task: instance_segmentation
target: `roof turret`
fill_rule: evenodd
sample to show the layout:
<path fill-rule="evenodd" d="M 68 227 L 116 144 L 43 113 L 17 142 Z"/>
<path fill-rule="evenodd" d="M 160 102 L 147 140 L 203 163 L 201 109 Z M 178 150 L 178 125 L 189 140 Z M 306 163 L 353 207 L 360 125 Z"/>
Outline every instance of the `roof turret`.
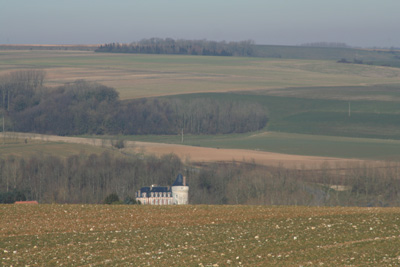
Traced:
<path fill-rule="evenodd" d="M 184 178 L 182 175 L 183 174 L 178 174 L 175 181 L 172 186 L 186 186 L 185 176 Z"/>

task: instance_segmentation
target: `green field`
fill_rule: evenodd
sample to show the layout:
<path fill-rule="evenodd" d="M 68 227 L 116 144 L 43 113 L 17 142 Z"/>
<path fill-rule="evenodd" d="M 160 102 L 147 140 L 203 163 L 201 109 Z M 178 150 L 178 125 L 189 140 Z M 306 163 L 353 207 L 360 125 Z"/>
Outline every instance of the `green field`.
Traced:
<path fill-rule="evenodd" d="M 33 157 L 38 155 L 51 156 L 55 156 L 63 158 L 66 158 L 73 155 L 84 154 L 100 154 L 106 151 L 113 151 L 113 150 L 105 148 L 95 146 L 79 144 L 74 144 L 62 142 L 48 142 L 45 137 L 41 140 L 36 140 L 20 138 L 5 138 L 7 139 L 0 138 L 0 159 L 5 159 L 11 156 L 18 158 Z"/>
<path fill-rule="evenodd" d="M 340 91 L 336 93 L 341 99 L 330 99 L 328 92 L 325 99 L 315 98 L 310 98 L 317 95 L 316 93 L 311 93 L 309 98 L 305 93 L 296 97 L 288 96 L 272 96 L 268 94 L 232 93 L 196 94 L 176 96 L 186 101 L 189 101 L 194 98 L 208 98 L 241 102 L 247 101 L 251 103 L 259 103 L 263 105 L 268 112 L 269 120 L 267 127 L 268 130 L 274 131 L 323 135 L 379 138 L 400 139 L 399 100 L 396 95 L 400 93 L 400 87 L 392 90 L 384 91 L 385 86 L 380 92 L 381 97 L 386 96 L 391 101 L 381 101 L 373 99 L 374 91 L 371 90 L 363 95 L 371 100 L 356 99 L 349 101 L 343 99 L 346 96 L 340 96 Z M 335 91 L 337 87 L 333 87 L 325 90 Z M 314 91 L 326 89 L 324 88 L 313 88 Z M 379 91 L 380 87 L 372 87 Z M 349 112 L 349 103 L 350 101 L 350 115 Z"/>
<path fill-rule="evenodd" d="M 324 47 L 289 46 L 265 45 L 257 45 L 255 49 L 255 55 L 261 57 L 282 58 L 299 59 L 330 60 L 337 61 L 344 58 L 349 61 L 353 61 L 353 59 L 363 60 L 364 63 L 387 64 L 392 65 L 397 67 L 400 66 L 400 50 L 378 49 L 362 49 L 346 48 Z"/>
<path fill-rule="evenodd" d="M 240 206 L 135 206 L 121 205 L 117 206 L 99 205 L 0 205 L 0 265 L 5 266 L 195 266 L 370 266 L 395 266 L 400 264 L 399 245 L 400 210 L 396 208 L 344 208 Z"/>
<path fill-rule="evenodd" d="M 397 96 L 400 90 L 395 87 L 376 86 L 367 88 L 363 99 L 355 99 L 350 102 L 351 111 L 349 116 L 349 101 L 343 100 L 344 96 L 340 96 L 340 90 L 355 96 L 360 87 L 334 88 L 309 88 L 308 91 L 333 90 L 338 89 L 337 99 L 331 99 L 329 93 L 326 99 L 315 98 L 308 98 L 306 93 L 297 97 L 273 96 L 267 94 L 231 93 L 198 94 L 175 96 L 187 101 L 197 98 L 230 99 L 234 101 L 241 101 L 258 102 L 265 106 L 269 113 L 269 122 L 266 129 L 257 133 L 222 135 L 202 135 L 198 136 L 186 135 L 183 142 L 188 145 L 219 148 L 235 148 L 259 150 L 291 154 L 353 158 L 396 160 L 400 159 L 400 132 L 399 101 Z M 130 140 L 153 142 L 181 143 L 181 138 L 178 134 L 174 136 L 139 136 L 125 137 Z M 372 100 L 377 91 L 381 98 L 387 97 L 390 101 L 384 101 Z M 309 96 L 316 96 L 315 92 Z"/>

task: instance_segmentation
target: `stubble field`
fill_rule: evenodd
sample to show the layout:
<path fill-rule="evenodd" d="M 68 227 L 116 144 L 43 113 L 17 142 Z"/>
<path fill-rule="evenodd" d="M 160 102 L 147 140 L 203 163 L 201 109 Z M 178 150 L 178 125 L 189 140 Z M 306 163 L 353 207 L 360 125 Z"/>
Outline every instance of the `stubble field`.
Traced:
<path fill-rule="evenodd" d="M 394 266 L 400 264 L 400 210 L 396 208 L 333 208 L 238 206 L 117 206 L 95 205 L 0 205 L 0 265 L 6 266 L 153 266 L 322 266 Z"/>

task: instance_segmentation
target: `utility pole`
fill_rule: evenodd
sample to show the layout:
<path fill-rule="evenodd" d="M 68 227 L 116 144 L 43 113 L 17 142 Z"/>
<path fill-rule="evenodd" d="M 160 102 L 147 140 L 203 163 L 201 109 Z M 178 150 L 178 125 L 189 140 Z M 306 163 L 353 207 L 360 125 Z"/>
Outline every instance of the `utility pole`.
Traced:
<path fill-rule="evenodd" d="M 181 143 L 184 143 L 184 132 L 182 127 L 181 134 Z"/>
<path fill-rule="evenodd" d="M 5 145 L 5 137 L 6 139 L 5 130 L 5 116 L 9 110 L 9 98 L 10 84 L 5 81 L 2 78 L 0 85 L 2 93 L 2 115 L 2 127 L 3 141 L 3 145 Z M 6 107 L 6 103 L 5 99 L 6 93 L 5 91 L 7 87 L 7 110 Z M 2 77 L 0 77 L 1 78 L 6 77 L 4 76 Z"/>
<path fill-rule="evenodd" d="M 4 113 L 4 109 L 3 112 L 3 119 L 2 120 L 3 130 L 2 135 L 3 133 L 3 145 L 5 145 L 5 122 Z"/>
<path fill-rule="evenodd" d="M 351 105 L 349 100 L 348 105 L 348 117 L 352 116 L 351 115 Z"/>

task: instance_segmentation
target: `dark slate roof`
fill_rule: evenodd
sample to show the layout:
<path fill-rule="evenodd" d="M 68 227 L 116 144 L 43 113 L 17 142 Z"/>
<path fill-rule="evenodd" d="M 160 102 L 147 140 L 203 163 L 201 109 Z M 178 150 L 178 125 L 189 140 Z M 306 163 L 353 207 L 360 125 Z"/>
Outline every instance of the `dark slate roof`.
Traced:
<path fill-rule="evenodd" d="M 167 187 L 162 187 L 158 186 L 156 187 L 152 187 L 151 192 L 171 192 L 171 190 Z"/>
<path fill-rule="evenodd" d="M 182 174 L 178 174 L 176 179 L 172 186 L 183 186 L 183 178 Z"/>
<path fill-rule="evenodd" d="M 167 187 L 155 186 L 153 187 L 143 187 L 140 189 L 141 193 L 160 192 L 172 192 L 170 191 L 172 190 Z"/>
<path fill-rule="evenodd" d="M 143 187 L 139 190 L 143 193 L 146 192 L 150 192 L 150 187 Z"/>

